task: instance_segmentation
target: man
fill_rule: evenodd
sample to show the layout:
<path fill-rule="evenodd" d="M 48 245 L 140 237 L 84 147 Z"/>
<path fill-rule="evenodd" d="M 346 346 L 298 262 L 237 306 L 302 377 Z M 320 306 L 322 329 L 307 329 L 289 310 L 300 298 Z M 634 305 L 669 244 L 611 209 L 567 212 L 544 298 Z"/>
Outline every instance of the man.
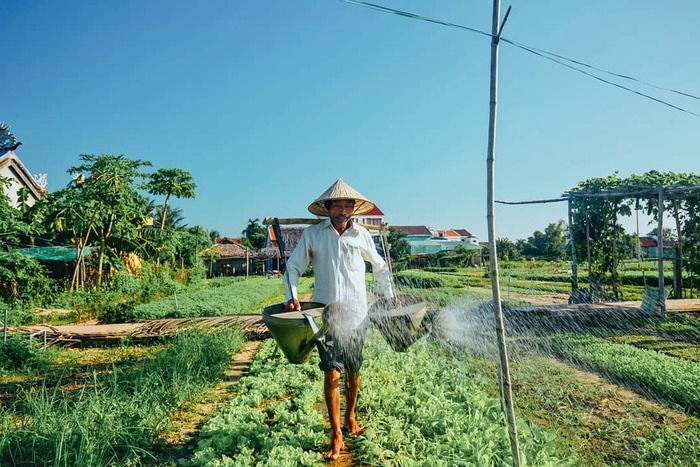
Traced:
<path fill-rule="evenodd" d="M 394 296 L 388 267 L 377 251 L 369 232 L 363 227 L 353 222 L 352 216 L 369 212 L 374 208 L 374 204 L 343 181 L 339 179 L 309 206 L 310 213 L 329 218 L 305 229 L 298 243 L 287 262 L 287 311 L 301 310 L 297 292 L 298 280 L 309 264 L 313 265 L 315 278 L 313 301 L 325 304 L 324 321 L 332 321 L 333 325 L 318 346 L 321 361 L 319 367 L 324 373 L 324 395 L 331 425 L 330 448 L 322 454 L 329 460 L 337 459 L 344 446 L 343 434 L 340 422 L 340 375 L 345 372 L 346 407 L 345 418 L 345 428 L 351 436 L 359 436 L 363 431 L 356 421 L 355 411 L 360 382 L 359 372 L 362 364 L 362 351 L 367 323 L 367 295 L 365 279 L 365 260 L 371 264 L 374 277 L 388 299 Z"/>

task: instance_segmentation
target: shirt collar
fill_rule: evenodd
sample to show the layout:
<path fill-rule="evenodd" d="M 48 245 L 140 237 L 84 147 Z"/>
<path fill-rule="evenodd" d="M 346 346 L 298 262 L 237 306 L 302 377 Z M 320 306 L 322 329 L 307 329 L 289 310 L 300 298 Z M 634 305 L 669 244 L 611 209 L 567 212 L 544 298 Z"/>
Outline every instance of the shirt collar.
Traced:
<path fill-rule="evenodd" d="M 358 231 L 354 223 L 354 221 L 351 217 L 349 226 L 343 233 L 350 231 L 353 235 L 357 235 Z M 332 223 L 330 216 L 323 221 L 324 225 L 322 226 L 325 228 L 330 228 L 334 230 L 335 230 L 335 228 Z"/>

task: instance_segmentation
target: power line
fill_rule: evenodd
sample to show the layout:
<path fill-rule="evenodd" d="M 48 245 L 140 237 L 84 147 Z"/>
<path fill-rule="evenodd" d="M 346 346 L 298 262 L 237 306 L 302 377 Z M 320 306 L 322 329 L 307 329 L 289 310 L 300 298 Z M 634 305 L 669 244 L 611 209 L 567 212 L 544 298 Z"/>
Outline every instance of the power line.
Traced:
<path fill-rule="evenodd" d="M 700 118 L 700 114 L 688 110 L 660 99 L 600 77 L 590 72 L 563 62 L 567 61 L 571 63 L 619 78 L 633 81 L 640 84 L 694 99 L 700 100 L 700 97 L 684 92 L 648 83 L 630 76 L 608 71 L 583 62 L 507 39 L 500 36 L 500 40 L 535 55 L 576 71 L 599 81 L 670 107 L 681 112 L 687 113 Z M 341 0 L 343 2 L 385 13 L 390 13 L 409 18 L 468 31 L 486 36 L 493 37 L 490 33 L 473 28 L 442 20 L 436 19 L 359 0 Z"/>
<path fill-rule="evenodd" d="M 501 40 L 536 55 L 549 60 L 600 81 L 638 95 L 651 100 L 668 106 L 672 108 L 692 115 L 700 118 L 700 114 L 693 112 L 652 96 L 605 79 L 595 75 L 585 70 L 580 69 L 549 56 L 540 53 L 534 49 L 522 45 L 518 45 L 502 37 Z M 698 98 L 694 96 L 690 96 L 696 99 Z M 635 80 L 641 83 L 641 81 Z"/>
<path fill-rule="evenodd" d="M 577 64 L 578 65 L 585 67 L 623 79 L 630 80 L 657 89 L 677 94 L 694 99 L 700 100 L 700 97 L 696 96 L 692 94 L 660 86 L 640 80 L 630 76 L 613 72 L 576 60 L 551 52 L 522 44 L 507 39 L 501 38 L 501 40 L 517 47 L 530 49 L 530 51 L 535 51 Z"/>

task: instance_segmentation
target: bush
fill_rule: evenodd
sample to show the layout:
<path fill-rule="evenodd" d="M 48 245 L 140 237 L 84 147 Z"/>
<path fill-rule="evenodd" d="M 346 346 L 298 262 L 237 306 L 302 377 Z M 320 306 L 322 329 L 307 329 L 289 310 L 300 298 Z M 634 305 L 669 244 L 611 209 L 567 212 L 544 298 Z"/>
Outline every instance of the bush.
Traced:
<path fill-rule="evenodd" d="M 27 304 L 33 304 L 40 305 L 50 300 L 53 294 L 53 280 L 46 278 L 47 271 L 37 260 L 15 251 L 0 252 L 0 299 L 11 304 L 21 302 Z"/>
<path fill-rule="evenodd" d="M 397 284 L 409 287 L 418 288 L 425 288 L 446 287 L 446 280 L 438 274 L 429 272 L 408 270 L 410 271 L 402 271 L 394 275 L 394 278 Z"/>
<path fill-rule="evenodd" d="M 48 363 L 42 352 L 37 347 L 27 336 L 12 335 L 8 337 L 7 341 L 0 345 L 0 370 L 39 369 L 44 368 Z"/>
<path fill-rule="evenodd" d="M 454 273 L 458 272 L 458 268 L 456 267 L 427 267 L 423 270 L 427 272 L 442 273 Z"/>
<path fill-rule="evenodd" d="M 102 324 L 125 323 L 130 323 L 138 321 L 135 313 L 135 309 L 137 305 L 133 300 L 127 300 L 125 301 L 111 304 L 102 309 L 98 317 L 98 321 Z"/>
<path fill-rule="evenodd" d="M 111 287 L 112 291 L 120 295 L 124 295 L 134 297 L 140 296 L 142 292 L 142 286 L 139 280 L 128 273 L 124 271 L 119 271 L 112 276 Z"/>

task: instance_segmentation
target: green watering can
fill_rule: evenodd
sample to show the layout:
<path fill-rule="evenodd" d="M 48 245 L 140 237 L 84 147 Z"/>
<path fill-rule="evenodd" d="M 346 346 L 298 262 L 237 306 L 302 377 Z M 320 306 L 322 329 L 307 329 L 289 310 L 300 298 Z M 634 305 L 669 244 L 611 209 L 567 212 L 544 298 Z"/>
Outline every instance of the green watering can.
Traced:
<path fill-rule="evenodd" d="M 316 302 L 300 302 L 301 311 L 286 312 L 284 303 L 272 305 L 264 308 L 262 312 L 263 320 L 271 334 L 290 363 L 297 364 L 302 364 L 308 361 L 311 352 L 317 340 L 326 334 L 326 329 L 323 325 L 322 316 L 324 305 Z"/>

